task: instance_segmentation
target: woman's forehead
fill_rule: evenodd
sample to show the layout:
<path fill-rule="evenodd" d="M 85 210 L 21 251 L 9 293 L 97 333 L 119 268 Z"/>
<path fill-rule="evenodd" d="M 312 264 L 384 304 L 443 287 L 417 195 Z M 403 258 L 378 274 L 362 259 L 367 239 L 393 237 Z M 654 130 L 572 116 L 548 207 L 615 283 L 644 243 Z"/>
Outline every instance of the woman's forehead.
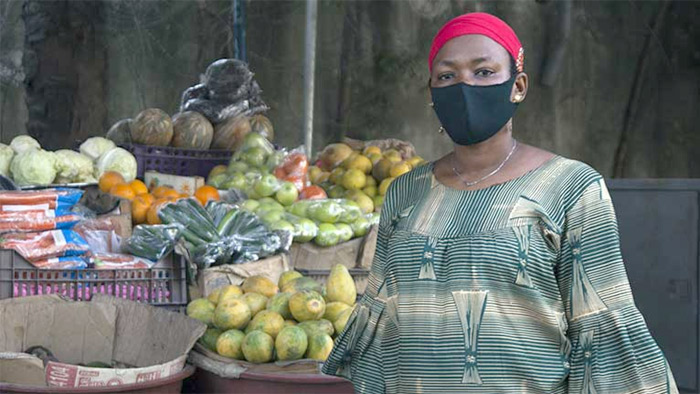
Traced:
<path fill-rule="evenodd" d="M 434 58 L 434 66 L 441 64 L 450 64 L 477 63 L 487 61 L 494 61 L 499 63 L 508 64 L 510 61 L 510 56 L 506 49 L 489 37 L 482 35 L 463 35 L 449 40 L 440 50 Z"/>

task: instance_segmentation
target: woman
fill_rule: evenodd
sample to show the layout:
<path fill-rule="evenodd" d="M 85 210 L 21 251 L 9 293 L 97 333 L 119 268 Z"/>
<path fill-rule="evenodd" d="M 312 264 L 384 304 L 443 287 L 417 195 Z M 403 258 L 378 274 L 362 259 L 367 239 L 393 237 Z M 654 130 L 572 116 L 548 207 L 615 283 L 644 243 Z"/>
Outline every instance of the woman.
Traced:
<path fill-rule="evenodd" d="M 512 132 L 512 117 L 517 105 L 527 97 L 528 77 L 523 71 L 523 49 L 516 35 L 506 23 L 488 14 L 474 13 L 460 16 L 447 23 L 435 37 L 429 58 L 432 104 L 443 127 L 455 143 L 454 151 L 434 163 L 420 167 L 392 182 L 382 211 L 377 248 L 367 291 L 353 313 L 323 369 L 326 373 L 349 377 L 358 393 L 673 393 L 677 391 L 669 366 L 634 304 L 621 256 L 615 215 L 603 178 L 589 166 L 516 141 Z"/>

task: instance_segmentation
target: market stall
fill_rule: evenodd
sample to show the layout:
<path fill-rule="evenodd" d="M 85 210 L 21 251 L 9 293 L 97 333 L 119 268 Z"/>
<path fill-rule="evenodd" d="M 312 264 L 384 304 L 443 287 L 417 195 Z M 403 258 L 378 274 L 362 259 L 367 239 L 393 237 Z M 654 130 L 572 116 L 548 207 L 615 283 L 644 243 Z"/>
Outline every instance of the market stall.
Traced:
<path fill-rule="evenodd" d="M 282 147 L 274 144 L 275 129 L 264 113 L 268 108 L 247 64 L 233 59 L 222 59 L 211 64 L 204 72 L 201 83 L 184 90 L 178 113 L 171 115 L 157 108 L 146 108 L 135 116 L 115 123 L 103 136 L 90 137 L 76 148 L 47 152 L 33 138 L 23 135 L 0 147 L 0 171 L 8 189 L 0 192 L 0 301 L 12 306 L 32 296 L 55 297 L 75 305 L 106 299 L 163 307 L 202 327 L 188 349 L 190 362 L 198 368 L 193 390 L 210 390 L 218 386 L 260 391 L 268 383 L 270 391 L 291 385 L 307 392 L 335 387 L 340 392 L 352 390 L 347 380 L 320 375 L 320 365 L 332 350 L 334 338 L 343 330 L 356 301 L 365 289 L 374 252 L 379 214 L 387 188 L 395 178 L 424 163 L 409 143 L 393 140 L 362 141 L 348 140 L 328 145 L 311 158 L 304 147 Z M 35 358 L 26 349 L 12 348 L 12 352 Z M 45 339 L 42 346 L 55 346 L 53 340 Z M 103 362 L 122 362 L 117 357 Z M 172 370 L 181 372 L 184 364 Z M 76 362 L 68 355 L 65 362 Z"/>

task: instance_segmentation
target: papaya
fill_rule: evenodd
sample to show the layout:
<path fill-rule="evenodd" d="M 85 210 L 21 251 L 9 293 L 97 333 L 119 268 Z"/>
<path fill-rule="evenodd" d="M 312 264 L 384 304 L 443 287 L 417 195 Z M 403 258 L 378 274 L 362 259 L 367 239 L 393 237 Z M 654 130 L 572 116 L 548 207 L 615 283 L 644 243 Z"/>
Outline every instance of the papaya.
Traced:
<path fill-rule="evenodd" d="M 323 297 L 317 292 L 310 290 L 302 290 L 292 295 L 289 301 L 289 305 L 290 311 L 295 319 L 300 322 L 311 320 L 318 320 L 324 315 L 326 307 Z"/>
<path fill-rule="evenodd" d="M 308 345 L 308 340 L 307 335 L 302 328 L 292 326 L 284 327 L 277 336 L 275 342 L 275 347 L 278 361 L 288 361 L 300 359 L 305 355 Z"/>

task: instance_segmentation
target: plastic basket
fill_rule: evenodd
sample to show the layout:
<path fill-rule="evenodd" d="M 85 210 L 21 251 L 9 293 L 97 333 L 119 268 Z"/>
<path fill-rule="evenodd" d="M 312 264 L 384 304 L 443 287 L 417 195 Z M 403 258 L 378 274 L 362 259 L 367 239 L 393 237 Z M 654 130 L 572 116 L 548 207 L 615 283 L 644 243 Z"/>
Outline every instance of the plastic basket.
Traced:
<path fill-rule="evenodd" d="M 57 294 L 74 300 L 89 301 L 93 294 L 105 294 L 179 311 L 183 311 L 187 304 L 186 279 L 185 266 L 181 264 L 182 260 L 171 254 L 150 269 L 115 269 L 111 270 L 99 269 L 65 270 L 37 269 L 13 250 L 0 250 L 0 299 L 15 298 L 34 295 Z"/>
<path fill-rule="evenodd" d="M 357 268 L 350 268 L 348 270 L 355 283 L 358 295 L 363 294 L 367 284 L 370 271 L 369 269 Z M 313 279 L 322 284 L 326 283 L 331 271 L 332 270 L 318 269 L 305 269 L 295 268 L 295 270 L 302 274 L 302 275 Z"/>
<path fill-rule="evenodd" d="M 206 177 L 214 166 L 223 164 L 224 165 L 228 164 L 233 153 L 226 150 L 202 150 L 140 145 L 134 144 L 125 144 L 121 146 L 135 156 L 138 167 L 137 177 L 143 178 L 145 172 L 151 170 L 166 174 L 186 176 L 199 176 Z"/>

